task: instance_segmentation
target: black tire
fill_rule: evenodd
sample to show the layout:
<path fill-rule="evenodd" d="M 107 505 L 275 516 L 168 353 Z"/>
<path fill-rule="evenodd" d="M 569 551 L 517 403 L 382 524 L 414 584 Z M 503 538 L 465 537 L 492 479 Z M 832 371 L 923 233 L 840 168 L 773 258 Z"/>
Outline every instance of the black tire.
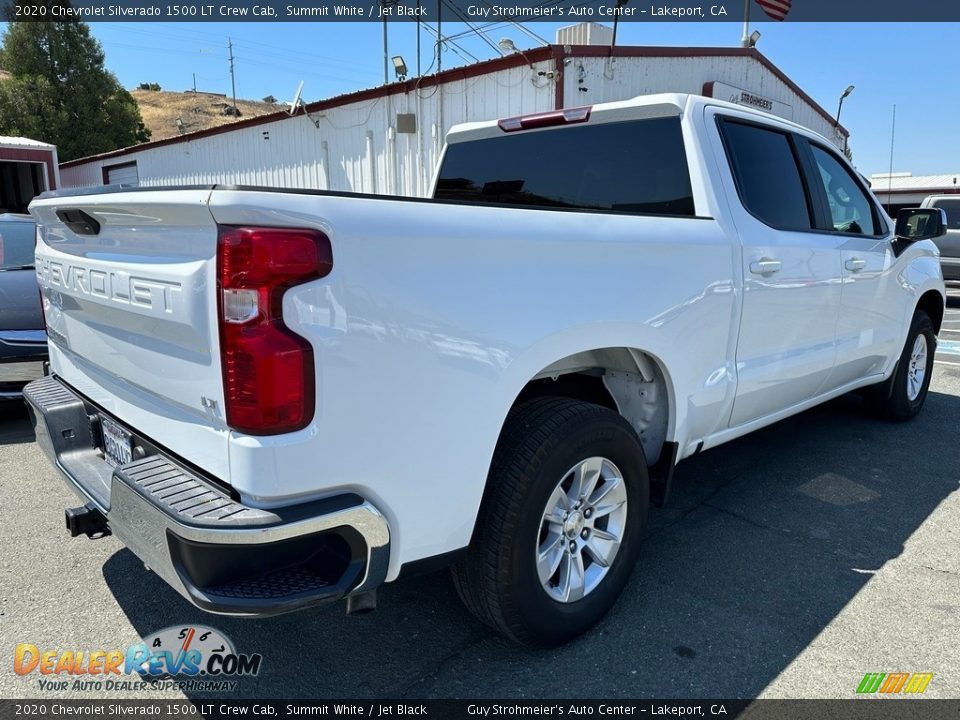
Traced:
<path fill-rule="evenodd" d="M 898 422 L 909 420 L 916 416 L 922 408 L 927 395 L 932 375 L 937 341 L 932 322 L 928 315 L 922 310 L 917 310 L 913 318 L 905 345 L 893 375 L 882 384 L 868 388 L 866 399 L 871 410 L 881 418 Z M 908 377 L 911 372 L 911 355 L 918 336 L 922 334 L 926 337 L 927 351 L 923 382 L 917 398 L 911 399 L 908 390 Z"/>
<path fill-rule="evenodd" d="M 539 398 L 524 404 L 510 412 L 490 466 L 487 489 L 470 546 L 464 558 L 453 569 L 454 585 L 467 608 L 483 622 L 516 642 L 529 645 L 549 646 L 564 643 L 597 623 L 614 604 L 628 580 L 637 559 L 649 507 L 649 480 L 643 451 L 634 429 L 617 413 L 599 405 L 559 398 Z M 547 502 L 566 472 L 583 459 L 600 456 L 614 463 L 624 479 L 627 500 L 625 528 L 619 550 L 599 584 L 579 601 L 563 603 L 553 599 L 542 586 L 536 570 L 536 543 Z"/>

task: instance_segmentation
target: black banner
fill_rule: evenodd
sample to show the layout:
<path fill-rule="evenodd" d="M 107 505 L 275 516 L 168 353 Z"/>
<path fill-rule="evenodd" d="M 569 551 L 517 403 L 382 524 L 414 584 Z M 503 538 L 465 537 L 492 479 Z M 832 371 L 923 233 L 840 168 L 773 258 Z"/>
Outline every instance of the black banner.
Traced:
<path fill-rule="evenodd" d="M 884 699 L 863 697 L 849 700 L 595 700 L 295 700 L 227 701 L 214 699 L 170 700 L 0 700 L 0 719 L 9 720 L 16 718 L 101 718 L 105 719 L 138 717 L 161 718 L 204 718 L 211 720 L 244 717 L 285 719 L 292 718 L 362 718 L 376 720 L 394 720 L 398 718 L 437 718 L 445 720 L 494 720 L 520 718 L 623 718 L 638 719 L 740 718 L 747 720 L 934 720 L 960 717 L 960 700 Z"/>
<path fill-rule="evenodd" d="M 474 22 L 497 21 L 542 22 L 675 22 L 742 22 L 747 11 L 752 22 L 773 21 L 754 0 L 710 0 L 700 3 L 695 0 L 629 0 L 625 3 L 617 0 L 200 0 L 35 0 L 12 0 L 8 14 L 11 21 L 42 21 L 79 19 L 87 22 L 158 21 L 322 22 L 326 21 L 377 22 Z M 960 3 L 956 0 L 842 0 L 795 0 L 786 15 L 783 22 L 960 22 Z"/>

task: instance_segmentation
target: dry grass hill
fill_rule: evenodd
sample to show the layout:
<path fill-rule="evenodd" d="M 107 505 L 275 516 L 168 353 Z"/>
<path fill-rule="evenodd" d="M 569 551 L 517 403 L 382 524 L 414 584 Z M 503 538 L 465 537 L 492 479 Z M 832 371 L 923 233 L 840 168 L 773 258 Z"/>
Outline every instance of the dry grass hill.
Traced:
<path fill-rule="evenodd" d="M 224 110 L 231 105 L 230 99 L 222 95 L 205 93 L 156 91 L 135 89 L 131 91 L 139 106 L 145 125 L 152 133 L 151 140 L 159 140 L 185 133 L 193 132 L 279 111 L 286 107 L 257 101 L 237 100 L 237 106 L 241 113 L 240 117 L 224 114 Z M 183 130 L 179 130 L 176 122 L 179 117 L 182 122 Z"/>

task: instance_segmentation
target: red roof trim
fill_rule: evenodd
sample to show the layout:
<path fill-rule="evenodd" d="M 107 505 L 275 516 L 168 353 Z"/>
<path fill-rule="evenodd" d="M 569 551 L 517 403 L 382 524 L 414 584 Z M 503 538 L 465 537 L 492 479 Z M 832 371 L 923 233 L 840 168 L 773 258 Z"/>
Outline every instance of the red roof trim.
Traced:
<path fill-rule="evenodd" d="M 833 123 L 833 117 L 818 104 L 768 59 L 754 48 L 692 47 L 578 46 L 551 45 L 525 51 L 459 68 L 455 68 L 433 75 L 363 90 L 307 104 L 305 108 L 308 113 L 319 112 L 349 104 L 413 92 L 420 88 L 433 87 L 453 80 L 473 78 L 495 72 L 553 59 L 559 68 L 566 57 L 752 57 L 768 69 L 828 121 Z M 240 129 L 261 125 L 289 118 L 288 112 L 280 111 L 273 113 L 186 134 L 133 146 L 61 163 L 60 168 L 67 168 L 94 161 L 118 157 L 163 146 L 182 143 Z M 558 83 L 555 100 L 556 109 L 560 109 L 564 102 L 562 84 Z M 838 129 L 848 136 L 847 130 L 841 125 Z"/>

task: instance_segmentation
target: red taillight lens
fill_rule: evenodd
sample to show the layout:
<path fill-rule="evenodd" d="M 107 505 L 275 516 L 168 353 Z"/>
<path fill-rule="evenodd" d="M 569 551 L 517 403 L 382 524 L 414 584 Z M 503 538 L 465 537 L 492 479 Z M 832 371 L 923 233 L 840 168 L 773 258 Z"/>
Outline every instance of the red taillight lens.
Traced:
<path fill-rule="evenodd" d="M 592 106 L 583 106 L 554 111 L 513 117 L 499 120 L 498 125 L 502 131 L 507 132 L 542 128 L 568 124 L 576 124 L 588 122 L 592 111 Z"/>
<path fill-rule="evenodd" d="M 320 231 L 307 229 L 220 226 L 218 241 L 218 285 L 221 353 L 227 424 L 238 431 L 259 435 L 279 434 L 304 428 L 311 421 L 314 411 L 314 364 L 312 348 L 306 339 L 292 332 L 282 321 L 282 297 L 287 288 L 328 275 L 333 265 L 330 240 Z"/>

